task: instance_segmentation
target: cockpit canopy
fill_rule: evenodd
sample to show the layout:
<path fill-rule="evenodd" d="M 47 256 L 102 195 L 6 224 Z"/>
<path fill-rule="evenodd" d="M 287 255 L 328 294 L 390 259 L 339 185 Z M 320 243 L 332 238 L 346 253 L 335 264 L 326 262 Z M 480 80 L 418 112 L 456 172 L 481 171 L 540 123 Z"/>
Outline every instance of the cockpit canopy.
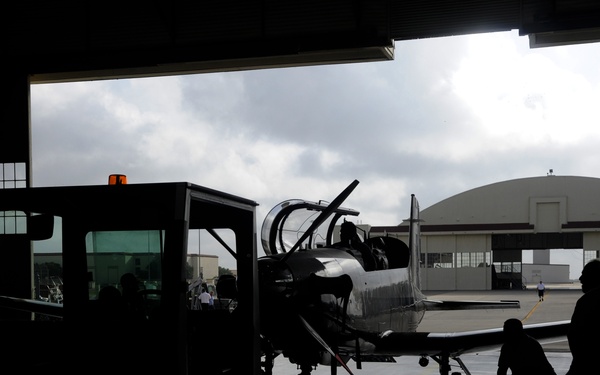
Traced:
<path fill-rule="evenodd" d="M 313 202 L 296 199 L 290 199 L 282 202 L 275 206 L 266 216 L 261 231 L 261 238 L 264 251 L 268 255 L 280 253 L 286 253 L 292 249 L 296 243 L 309 229 L 315 219 L 331 204 L 325 201 Z M 346 216 L 358 216 L 360 212 L 348 208 L 338 207 L 322 224 L 315 229 L 299 247 L 301 249 L 308 249 L 331 245 L 335 227 L 340 219 Z"/>

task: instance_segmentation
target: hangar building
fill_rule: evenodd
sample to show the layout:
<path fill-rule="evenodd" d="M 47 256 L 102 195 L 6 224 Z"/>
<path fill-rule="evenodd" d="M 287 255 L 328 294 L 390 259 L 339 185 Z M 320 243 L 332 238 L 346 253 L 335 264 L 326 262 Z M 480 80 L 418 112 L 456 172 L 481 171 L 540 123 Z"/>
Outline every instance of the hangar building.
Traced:
<path fill-rule="evenodd" d="M 549 249 L 583 250 L 583 263 L 600 256 L 600 178 L 569 176 L 558 176 L 550 174 L 546 176 L 517 179 L 500 182 L 469 190 L 446 199 L 421 211 L 421 281 L 423 290 L 470 290 L 517 289 L 539 281 L 552 282 L 568 281 L 569 265 L 550 265 Z M 374 226 L 370 228 L 370 237 L 382 235 L 394 236 L 407 241 L 408 223 L 404 222 L 397 226 Z M 533 250 L 534 265 L 522 265 L 522 250 Z"/>

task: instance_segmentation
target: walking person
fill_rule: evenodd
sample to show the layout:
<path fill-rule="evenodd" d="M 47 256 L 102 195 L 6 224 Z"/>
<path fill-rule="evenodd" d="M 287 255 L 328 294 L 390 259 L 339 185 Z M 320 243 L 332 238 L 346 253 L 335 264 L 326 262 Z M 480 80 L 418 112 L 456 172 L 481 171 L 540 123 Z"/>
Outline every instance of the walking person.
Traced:
<path fill-rule="evenodd" d="M 544 300 L 544 296 L 545 290 L 546 289 L 544 283 L 540 279 L 538 286 L 537 284 L 538 295 L 539 301 L 543 301 Z"/>
<path fill-rule="evenodd" d="M 579 278 L 582 290 L 584 294 L 577 301 L 570 323 L 569 330 L 567 336 L 569 346 L 572 356 L 572 361 L 567 375 L 589 375 L 598 373 L 598 353 L 600 353 L 600 326 L 597 319 L 600 315 L 600 259 L 593 259 L 585 265 Z"/>
<path fill-rule="evenodd" d="M 497 375 L 506 375 L 509 368 L 513 375 L 556 375 L 556 373 L 548 360 L 540 343 L 535 339 L 525 333 L 522 323 L 519 319 L 512 318 L 505 321 L 503 329 L 505 337 L 505 341 L 501 349 L 498 364 Z"/>
<path fill-rule="evenodd" d="M 201 307 L 201 311 L 202 310 L 206 311 L 210 309 L 209 308 L 211 297 L 211 295 L 204 289 L 202 289 L 202 291 L 198 298 L 199 298 Z"/>

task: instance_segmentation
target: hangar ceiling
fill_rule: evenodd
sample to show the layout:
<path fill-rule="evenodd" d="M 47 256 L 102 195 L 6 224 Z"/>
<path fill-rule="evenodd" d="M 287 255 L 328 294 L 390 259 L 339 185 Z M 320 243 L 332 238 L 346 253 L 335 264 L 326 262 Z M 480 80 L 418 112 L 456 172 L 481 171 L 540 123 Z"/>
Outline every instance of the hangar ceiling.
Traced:
<path fill-rule="evenodd" d="M 143 2 L 81 1 L 42 2 L 26 0 L 10 3 L 3 25 L 4 47 L 3 70 L 28 74 L 32 83 L 139 77 L 351 62 L 390 60 L 394 58 L 394 43 L 405 40 L 515 30 L 529 37 L 531 47 L 593 42 L 600 40 L 600 3 L 594 0 L 290 0 L 238 0 L 211 2 L 201 1 L 147 1 Z"/>

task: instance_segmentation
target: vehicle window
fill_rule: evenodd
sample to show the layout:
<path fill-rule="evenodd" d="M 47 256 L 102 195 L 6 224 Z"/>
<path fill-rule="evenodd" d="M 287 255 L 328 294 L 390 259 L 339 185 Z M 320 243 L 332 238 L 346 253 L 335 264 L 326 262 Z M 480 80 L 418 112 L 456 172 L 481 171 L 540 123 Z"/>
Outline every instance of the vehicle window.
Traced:
<path fill-rule="evenodd" d="M 97 231 L 88 233 L 86 237 L 86 245 L 89 286 L 89 300 L 99 300 L 103 296 L 114 298 L 117 294 L 125 299 L 132 287 L 136 299 L 141 300 L 144 317 L 150 319 L 153 309 L 157 307 L 160 301 L 162 270 L 161 262 L 164 245 L 164 232 L 157 230 L 138 230 L 136 231 Z"/>
<path fill-rule="evenodd" d="M 34 290 L 32 298 L 38 300 L 59 304 L 63 304 L 63 266 L 61 229 L 62 217 L 53 217 L 54 224 L 51 237 L 47 239 L 32 241 L 33 259 L 34 275 L 33 273 Z M 42 320 L 49 319 L 45 316 L 36 314 L 35 319 Z"/>
<path fill-rule="evenodd" d="M 230 265 L 235 265 L 235 256 L 229 252 L 236 253 L 236 248 L 235 233 L 229 229 L 215 229 L 212 235 L 209 231 L 201 229 L 190 229 L 187 254 L 186 277 L 188 284 L 188 307 L 192 310 L 200 310 L 200 304 L 199 296 L 203 289 L 212 294 L 213 298 L 213 305 L 215 309 L 226 308 L 229 306 L 230 300 L 219 295 L 216 286 L 219 276 L 223 274 L 233 275 L 234 270 L 230 269 Z"/>

